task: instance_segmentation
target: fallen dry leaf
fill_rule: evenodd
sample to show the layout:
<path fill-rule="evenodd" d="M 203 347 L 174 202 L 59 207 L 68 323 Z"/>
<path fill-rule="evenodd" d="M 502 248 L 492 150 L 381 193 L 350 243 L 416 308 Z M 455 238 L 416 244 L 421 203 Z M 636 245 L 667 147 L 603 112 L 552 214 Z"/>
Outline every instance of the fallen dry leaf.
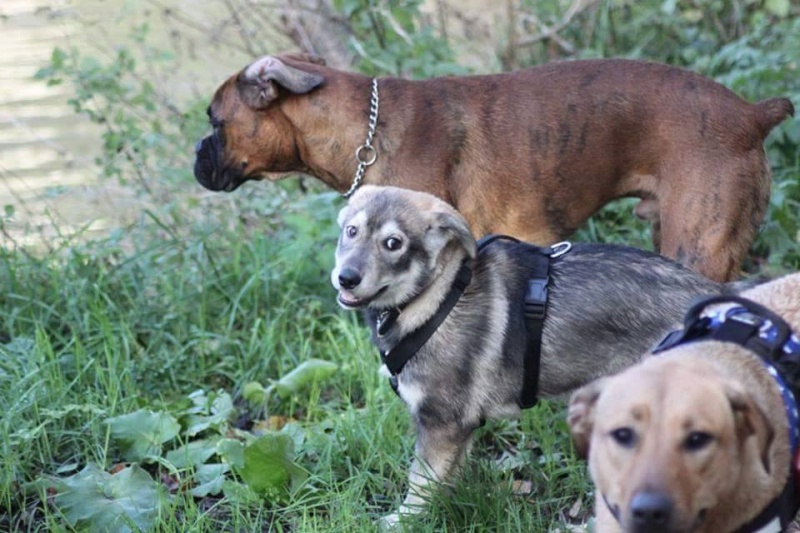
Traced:
<path fill-rule="evenodd" d="M 515 494 L 524 494 L 526 495 L 532 492 L 533 488 L 532 482 L 528 480 L 512 480 L 512 492 Z"/>

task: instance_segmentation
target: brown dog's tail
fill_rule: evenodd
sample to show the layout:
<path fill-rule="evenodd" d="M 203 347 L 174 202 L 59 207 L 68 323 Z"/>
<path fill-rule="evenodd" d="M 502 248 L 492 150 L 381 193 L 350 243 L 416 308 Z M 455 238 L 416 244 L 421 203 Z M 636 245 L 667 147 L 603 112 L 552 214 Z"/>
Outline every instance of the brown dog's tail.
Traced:
<path fill-rule="evenodd" d="M 772 98 L 755 104 L 756 120 L 763 137 L 766 137 L 774 127 L 788 117 L 794 115 L 795 110 L 791 101 L 787 98 Z"/>

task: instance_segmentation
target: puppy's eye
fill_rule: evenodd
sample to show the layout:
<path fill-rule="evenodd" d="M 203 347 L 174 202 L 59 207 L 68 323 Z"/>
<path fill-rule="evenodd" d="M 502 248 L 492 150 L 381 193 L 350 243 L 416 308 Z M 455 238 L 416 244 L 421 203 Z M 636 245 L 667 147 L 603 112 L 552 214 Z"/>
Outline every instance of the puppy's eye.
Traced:
<path fill-rule="evenodd" d="M 354 226 L 350 225 L 345 228 L 345 232 L 348 237 L 352 238 L 356 236 L 358 231 L 356 227 Z"/>
<path fill-rule="evenodd" d="M 388 250 L 393 251 L 399 250 L 402 246 L 402 241 L 395 237 L 390 237 L 384 241 L 384 245 Z"/>
<path fill-rule="evenodd" d="M 694 452 L 699 451 L 705 448 L 713 441 L 714 437 L 707 433 L 699 431 L 694 431 L 689 434 L 683 442 L 683 446 L 686 451 Z"/>
<path fill-rule="evenodd" d="M 630 428 L 626 427 L 622 427 L 611 431 L 610 435 L 614 440 L 618 444 L 623 447 L 628 448 L 633 447 L 636 441 L 636 436 L 634 431 Z"/>

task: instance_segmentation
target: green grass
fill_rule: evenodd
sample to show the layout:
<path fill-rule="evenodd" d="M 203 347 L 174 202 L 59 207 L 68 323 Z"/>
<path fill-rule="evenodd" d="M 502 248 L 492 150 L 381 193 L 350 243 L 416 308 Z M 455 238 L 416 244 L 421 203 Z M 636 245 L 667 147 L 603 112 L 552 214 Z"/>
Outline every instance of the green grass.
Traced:
<path fill-rule="evenodd" d="M 307 197 L 265 232 L 201 219 L 180 235 L 135 233 L 63 248 L 58 254 L 42 258 L 8 250 L 0 253 L 0 421 L 3 470 L 0 479 L 0 530 L 43 531 L 91 530 L 91 521 L 79 521 L 72 526 L 54 497 L 60 491 L 57 478 L 67 479 L 91 463 L 106 471 L 127 463 L 105 420 L 144 408 L 172 414 L 186 427 L 187 396 L 198 389 L 231 393 L 237 411 L 224 430 L 229 435 L 257 434 L 265 414 L 261 407 L 248 405 L 241 396 L 244 383 L 274 381 L 313 357 L 338 364 L 334 377 L 308 386 L 286 399 L 272 398 L 265 405 L 269 415 L 294 419 L 289 428 L 296 441 L 293 460 L 308 476 L 293 492 L 280 496 L 252 497 L 239 475 L 228 473 L 226 492 L 199 499 L 186 492 L 196 484 L 190 471 L 171 468 L 163 462 L 139 462 L 163 489 L 153 529 L 159 531 L 372 531 L 377 518 L 397 508 L 407 488 L 406 473 L 413 451 L 413 433 L 405 407 L 378 373 L 378 358 L 357 315 L 337 309 L 328 279 L 336 230 L 333 216 L 338 205 L 331 194 Z M 587 519 L 590 489 L 582 463 L 574 457 L 567 435 L 563 404 L 545 402 L 518 421 L 493 422 L 477 433 L 472 456 L 457 484 L 434 495 L 428 515 L 409 521 L 410 531 L 547 531 L 564 521 L 567 512 L 580 497 L 584 503 L 574 521 Z M 180 437 L 164 443 L 164 452 L 214 432 Z M 168 495 L 170 475 L 185 485 Z M 301 212 L 315 215 L 308 218 L 294 216 Z"/>

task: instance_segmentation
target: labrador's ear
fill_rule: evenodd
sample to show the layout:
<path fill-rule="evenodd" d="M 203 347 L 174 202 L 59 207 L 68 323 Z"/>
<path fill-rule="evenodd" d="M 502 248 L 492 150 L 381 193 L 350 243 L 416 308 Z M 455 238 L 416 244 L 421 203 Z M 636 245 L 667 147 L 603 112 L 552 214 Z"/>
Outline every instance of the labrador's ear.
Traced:
<path fill-rule="evenodd" d="M 579 456 L 585 459 L 588 455 L 591 438 L 594 425 L 594 408 L 598 399 L 608 382 L 608 378 L 600 378 L 575 391 L 570 398 L 567 421 L 575 448 Z"/>
<path fill-rule="evenodd" d="M 306 94 L 324 82 L 324 77 L 319 74 L 288 66 L 277 58 L 272 56 L 265 56 L 256 60 L 245 69 L 239 77 L 237 85 L 243 100 L 247 105 L 255 109 L 264 109 L 279 96 L 279 87 L 295 94 Z"/>
<path fill-rule="evenodd" d="M 770 474 L 771 468 L 769 457 L 770 448 L 774 438 L 774 429 L 770 420 L 749 394 L 738 383 L 725 383 L 724 389 L 734 416 L 736 435 L 741 446 L 752 436 L 755 436 L 760 458 L 766 472 Z"/>
<path fill-rule="evenodd" d="M 466 220 L 454 209 L 447 209 L 447 210 L 435 212 L 432 217 L 434 221 L 432 227 L 448 237 L 449 239 L 459 243 L 462 248 L 467 252 L 468 257 L 473 258 L 477 255 L 477 245 Z"/>

